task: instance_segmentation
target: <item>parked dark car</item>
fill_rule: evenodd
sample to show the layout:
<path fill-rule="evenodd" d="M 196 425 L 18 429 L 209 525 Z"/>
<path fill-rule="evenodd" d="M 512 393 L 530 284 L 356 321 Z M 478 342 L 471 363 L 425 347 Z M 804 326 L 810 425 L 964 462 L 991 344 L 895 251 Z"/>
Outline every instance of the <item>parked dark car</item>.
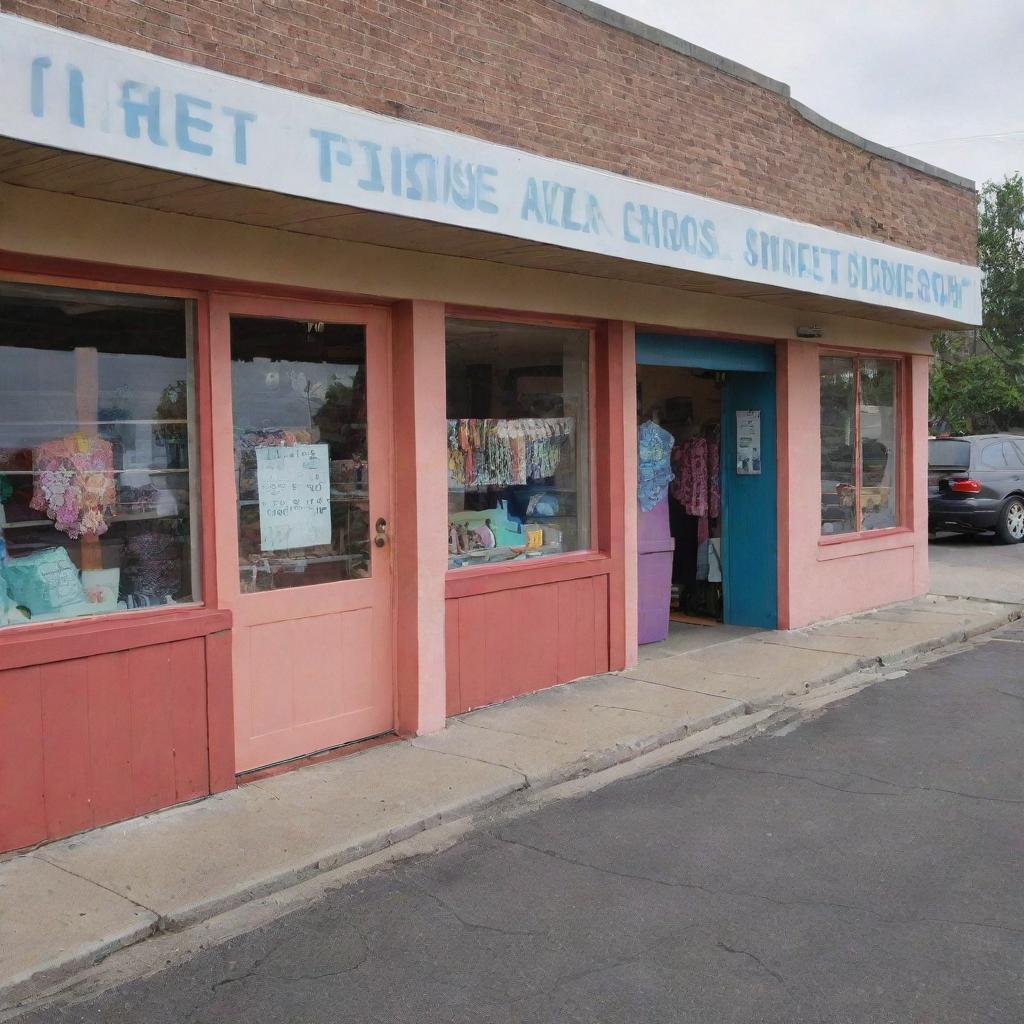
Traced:
<path fill-rule="evenodd" d="M 993 531 L 1001 542 L 1009 544 L 1024 542 L 1024 437 L 1006 434 L 991 434 L 929 440 L 929 531 L 982 532 Z"/>

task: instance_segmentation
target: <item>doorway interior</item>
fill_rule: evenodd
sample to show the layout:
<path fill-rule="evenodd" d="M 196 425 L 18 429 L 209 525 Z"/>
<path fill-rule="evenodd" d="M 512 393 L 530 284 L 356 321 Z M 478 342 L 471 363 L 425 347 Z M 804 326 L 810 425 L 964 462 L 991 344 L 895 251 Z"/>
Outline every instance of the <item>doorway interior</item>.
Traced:
<path fill-rule="evenodd" d="M 675 646 L 687 649 L 732 638 L 735 629 L 715 630 L 707 627 L 775 628 L 777 621 L 777 539 L 775 421 L 776 417 L 774 349 L 772 345 L 665 335 L 637 336 L 637 423 L 654 422 L 671 435 L 671 479 L 665 501 L 651 510 L 640 509 L 638 525 L 639 569 L 638 631 L 641 644 L 672 634 Z"/>
<path fill-rule="evenodd" d="M 720 467 L 723 372 L 679 367 L 640 366 L 636 369 L 639 422 L 654 421 L 673 437 L 672 462 L 673 477 L 664 502 L 645 515 L 657 518 L 651 541 L 658 535 L 671 541 L 671 565 L 669 607 L 669 622 L 705 626 L 723 622 L 724 612 L 722 560 L 722 532 Z"/>

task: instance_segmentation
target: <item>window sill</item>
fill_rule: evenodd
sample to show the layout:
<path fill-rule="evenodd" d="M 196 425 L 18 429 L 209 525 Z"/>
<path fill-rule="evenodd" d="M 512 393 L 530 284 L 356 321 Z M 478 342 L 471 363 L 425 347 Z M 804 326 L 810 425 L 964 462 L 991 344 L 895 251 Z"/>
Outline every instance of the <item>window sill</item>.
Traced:
<path fill-rule="evenodd" d="M 445 599 L 460 598 L 481 594 L 607 574 L 611 568 L 611 557 L 597 551 L 582 551 L 559 555 L 552 555 L 530 561 L 502 563 L 447 570 L 445 582 Z"/>
<path fill-rule="evenodd" d="M 208 609 L 192 605 L 163 608 L 151 611 L 118 612 L 103 616 L 60 620 L 0 628 L 0 671 L 100 655 L 198 637 L 229 630 L 232 624 L 231 611 Z"/>
<path fill-rule="evenodd" d="M 864 531 L 859 533 L 819 538 L 817 556 L 818 562 L 884 551 L 901 549 L 915 546 L 918 539 L 915 531 L 906 527 L 897 527 L 878 531 Z"/>

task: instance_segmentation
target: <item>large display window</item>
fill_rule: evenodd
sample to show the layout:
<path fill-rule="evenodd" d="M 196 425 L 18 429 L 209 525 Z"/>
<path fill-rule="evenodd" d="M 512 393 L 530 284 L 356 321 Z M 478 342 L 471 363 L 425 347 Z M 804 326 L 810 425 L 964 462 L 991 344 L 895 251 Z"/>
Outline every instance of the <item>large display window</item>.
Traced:
<path fill-rule="evenodd" d="M 590 332 L 584 329 L 450 318 L 446 330 L 448 467 L 448 539 L 450 568 L 531 559 L 585 549 L 590 543 L 589 462 L 589 368 Z"/>
<path fill-rule="evenodd" d="M 0 282 L 0 627 L 199 601 L 197 516 L 198 509 L 192 355 L 194 311 L 188 300 Z"/>
<path fill-rule="evenodd" d="M 821 442 L 821 529 L 823 537 L 894 528 L 898 525 L 898 379 L 901 362 L 895 359 L 839 355 L 826 355 L 820 359 Z"/>

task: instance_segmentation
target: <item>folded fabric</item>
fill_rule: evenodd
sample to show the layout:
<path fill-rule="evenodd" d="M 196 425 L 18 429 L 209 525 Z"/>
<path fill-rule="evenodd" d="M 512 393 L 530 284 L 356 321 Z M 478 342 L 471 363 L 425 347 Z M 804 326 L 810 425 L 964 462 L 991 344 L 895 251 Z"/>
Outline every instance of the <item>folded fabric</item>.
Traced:
<path fill-rule="evenodd" d="M 34 616 L 55 613 L 83 603 L 86 599 L 78 571 L 65 548 L 44 548 L 25 557 L 9 559 L 2 570 L 6 583 L 9 601 L 27 608 Z"/>

